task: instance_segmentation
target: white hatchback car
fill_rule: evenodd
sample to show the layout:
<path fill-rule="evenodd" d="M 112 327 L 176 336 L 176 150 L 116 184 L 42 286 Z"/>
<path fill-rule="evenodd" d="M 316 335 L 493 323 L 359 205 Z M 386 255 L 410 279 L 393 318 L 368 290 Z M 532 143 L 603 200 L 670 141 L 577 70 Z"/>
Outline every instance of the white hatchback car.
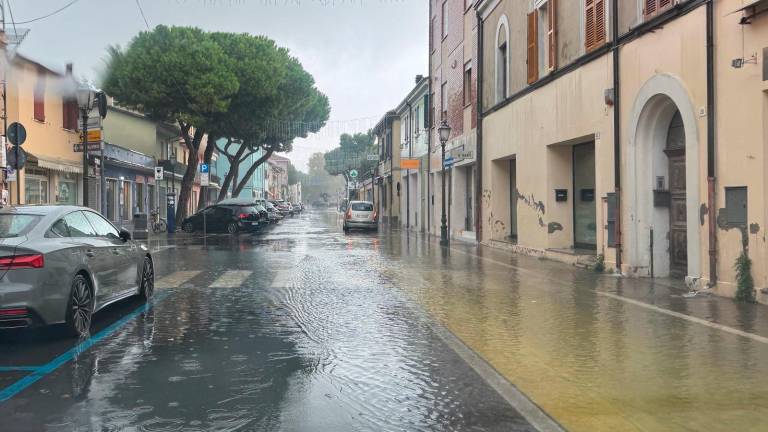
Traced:
<path fill-rule="evenodd" d="M 364 201 L 351 201 L 348 206 L 344 215 L 343 228 L 345 233 L 352 229 L 357 229 L 378 230 L 378 224 L 377 213 L 372 202 Z"/>

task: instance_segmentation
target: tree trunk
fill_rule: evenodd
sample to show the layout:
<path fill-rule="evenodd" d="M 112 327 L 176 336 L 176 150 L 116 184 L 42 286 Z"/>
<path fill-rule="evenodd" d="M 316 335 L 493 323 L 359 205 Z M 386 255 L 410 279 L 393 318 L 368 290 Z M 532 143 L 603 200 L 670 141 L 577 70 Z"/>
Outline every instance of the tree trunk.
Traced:
<path fill-rule="evenodd" d="M 270 158 L 275 151 L 271 148 L 265 153 L 265 155 L 258 159 L 248 170 L 245 174 L 243 178 L 238 184 L 236 190 L 236 194 L 240 194 L 245 186 L 252 176 L 256 169 Z"/>
<path fill-rule="evenodd" d="M 203 163 L 207 164 L 210 168 L 211 163 L 212 155 L 215 148 L 215 142 L 217 138 L 214 136 L 209 135 L 208 140 L 207 146 L 204 152 L 203 159 Z M 198 202 L 198 210 L 203 210 L 208 204 L 208 191 L 209 187 L 203 186 L 201 188 L 200 198 Z"/>
<path fill-rule="evenodd" d="M 242 144 L 234 156 L 231 155 L 226 152 L 226 147 L 224 150 L 220 149 L 220 153 L 226 157 L 230 164 L 230 171 L 226 174 L 223 184 L 222 182 L 218 200 L 220 201 L 226 198 L 227 192 L 232 184 L 236 184 L 236 179 L 235 175 L 239 166 L 242 156 L 245 152 L 247 147 L 245 144 Z"/>
<path fill-rule="evenodd" d="M 189 126 L 182 124 L 182 136 L 189 151 L 187 161 L 187 168 L 181 182 L 180 191 L 177 204 L 176 215 L 176 219 L 177 223 L 181 223 L 188 215 L 187 207 L 190 199 L 198 164 L 198 155 L 199 145 L 205 132 L 199 129 L 195 131 L 194 136 L 189 136 Z"/>

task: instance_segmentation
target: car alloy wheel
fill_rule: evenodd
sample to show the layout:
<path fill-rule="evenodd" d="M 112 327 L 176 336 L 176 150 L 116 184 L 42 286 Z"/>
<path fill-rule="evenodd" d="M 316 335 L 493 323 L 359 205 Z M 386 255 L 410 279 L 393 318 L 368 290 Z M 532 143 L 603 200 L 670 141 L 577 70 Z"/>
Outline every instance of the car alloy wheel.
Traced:
<path fill-rule="evenodd" d="M 141 296 L 146 300 L 150 300 L 154 293 L 154 280 L 155 278 L 153 265 L 152 261 L 150 257 L 145 257 L 142 271 L 141 286 Z"/>
<path fill-rule="evenodd" d="M 182 229 L 185 232 L 190 233 L 194 232 L 194 226 L 192 222 L 187 222 L 183 224 Z"/>
<path fill-rule="evenodd" d="M 88 335 L 90 330 L 94 306 L 94 298 L 90 287 L 90 283 L 84 275 L 80 274 L 75 276 L 72 285 L 71 292 L 67 307 L 66 322 L 70 332 L 75 336 L 80 337 L 84 337 Z"/>
<path fill-rule="evenodd" d="M 227 233 L 232 234 L 236 234 L 238 231 L 238 226 L 236 223 L 232 222 L 226 226 Z"/>

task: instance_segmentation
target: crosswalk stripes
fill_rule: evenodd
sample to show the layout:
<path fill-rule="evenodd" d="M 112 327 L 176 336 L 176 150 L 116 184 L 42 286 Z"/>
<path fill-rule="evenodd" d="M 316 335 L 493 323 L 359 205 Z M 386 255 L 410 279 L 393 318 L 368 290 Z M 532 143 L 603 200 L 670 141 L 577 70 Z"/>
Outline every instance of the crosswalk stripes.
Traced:
<path fill-rule="evenodd" d="M 240 287 L 245 281 L 253 272 L 252 271 L 234 270 L 223 272 L 223 274 L 211 285 L 211 288 L 233 288 Z"/>
<path fill-rule="evenodd" d="M 160 289 L 167 288 L 173 288 L 178 287 L 187 282 L 193 278 L 201 273 L 201 271 L 177 271 L 155 282 L 155 287 Z"/>
<path fill-rule="evenodd" d="M 293 272 L 290 270 L 287 269 L 278 271 L 271 285 L 272 288 L 289 288 L 292 284 L 292 280 Z"/>

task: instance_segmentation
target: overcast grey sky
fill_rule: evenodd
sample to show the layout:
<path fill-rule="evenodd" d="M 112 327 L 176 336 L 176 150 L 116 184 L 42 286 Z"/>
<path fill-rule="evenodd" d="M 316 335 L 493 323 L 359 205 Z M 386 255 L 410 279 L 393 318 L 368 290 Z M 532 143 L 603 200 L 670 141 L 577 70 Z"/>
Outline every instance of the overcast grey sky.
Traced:
<path fill-rule="evenodd" d="M 373 125 L 380 116 L 397 105 L 414 85 L 414 76 L 428 73 L 428 4 L 426 0 L 139 0 L 150 25 L 188 25 L 210 30 L 241 32 L 266 35 L 292 51 L 315 78 L 319 89 L 329 96 L 332 108 L 331 119 L 326 129 L 310 139 L 297 141 L 293 152 L 287 155 L 301 169 L 305 169 L 308 158 L 314 151 L 324 151 L 336 146 L 340 133 L 362 131 Z M 32 30 L 20 48 L 20 52 L 47 65 L 63 69 L 65 63 L 73 61 L 76 75 L 94 77 L 101 66 L 106 46 L 113 44 L 126 45 L 137 32 L 146 29 L 134 0 L 78 0 L 74 5 L 55 15 L 39 21 L 18 26 Z M 9 0 L 15 22 L 27 21 L 47 14 L 67 4 L 72 0 Z"/>

